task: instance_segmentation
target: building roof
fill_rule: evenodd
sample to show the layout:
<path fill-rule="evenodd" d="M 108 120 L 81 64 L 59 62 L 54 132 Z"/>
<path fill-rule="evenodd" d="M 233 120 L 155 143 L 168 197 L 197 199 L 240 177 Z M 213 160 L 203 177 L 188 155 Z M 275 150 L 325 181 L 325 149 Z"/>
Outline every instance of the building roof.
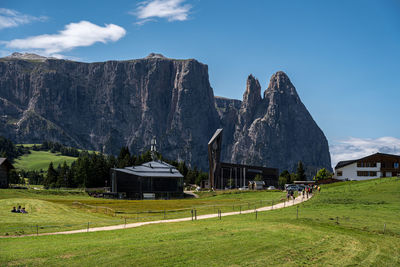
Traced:
<path fill-rule="evenodd" d="M 391 154 L 381 153 L 378 152 L 359 159 L 343 161 L 338 162 L 336 166 L 335 165 L 335 169 L 341 168 L 345 166 L 349 165 L 361 160 L 364 160 L 370 157 L 374 156 L 378 156 L 393 157 L 398 159 L 399 161 L 400 159 L 400 155 L 395 155 Z"/>
<path fill-rule="evenodd" d="M 339 168 L 352 164 L 357 161 L 359 160 L 348 160 L 346 161 L 342 161 L 338 162 L 336 166 L 335 165 L 335 169 Z"/>
<path fill-rule="evenodd" d="M 209 145 L 222 133 L 223 129 L 221 128 L 217 129 L 216 131 L 210 140 L 209 139 L 208 145 Z"/>
<path fill-rule="evenodd" d="M 9 169 L 14 169 L 14 167 L 7 158 L 0 158 L 0 166 L 4 164 L 8 166 Z"/>
<path fill-rule="evenodd" d="M 122 169 L 117 168 L 113 170 L 115 170 L 134 175 L 144 177 L 163 177 L 182 178 L 183 176 L 175 167 L 165 162 L 161 161 L 151 161 L 138 166 L 126 167 Z"/>

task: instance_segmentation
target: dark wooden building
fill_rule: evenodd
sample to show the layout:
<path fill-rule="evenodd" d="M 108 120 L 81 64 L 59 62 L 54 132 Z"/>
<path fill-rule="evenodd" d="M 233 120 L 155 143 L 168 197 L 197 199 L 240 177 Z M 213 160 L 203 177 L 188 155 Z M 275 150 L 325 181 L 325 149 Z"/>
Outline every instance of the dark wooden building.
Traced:
<path fill-rule="evenodd" d="M 183 197 L 183 176 L 174 166 L 170 165 L 165 162 L 157 160 L 145 163 L 139 166 L 120 168 L 115 168 L 111 169 L 111 192 L 121 198 L 137 199 L 150 198 L 160 198 Z"/>
<path fill-rule="evenodd" d="M 14 169 L 13 165 L 6 159 L 8 158 L 0 158 L 0 188 L 7 188 L 9 183 L 9 173 L 11 169 Z"/>
<path fill-rule="evenodd" d="M 278 169 L 274 168 L 269 168 L 258 166 L 256 166 L 237 164 L 220 162 L 218 165 L 218 173 L 215 174 L 215 188 L 220 188 L 231 187 L 236 188 L 246 186 L 248 186 L 249 181 L 254 181 L 256 176 L 260 175 L 266 186 L 278 186 L 278 175 L 279 177 Z"/>
<path fill-rule="evenodd" d="M 257 175 L 260 175 L 266 186 L 273 186 L 277 187 L 278 185 L 279 170 L 276 168 L 269 168 L 265 167 L 230 163 L 220 162 L 220 158 L 222 145 L 222 135 L 223 129 L 217 129 L 208 144 L 209 170 L 209 181 L 208 186 L 215 189 L 233 188 L 248 186 L 249 182 L 254 180 Z"/>

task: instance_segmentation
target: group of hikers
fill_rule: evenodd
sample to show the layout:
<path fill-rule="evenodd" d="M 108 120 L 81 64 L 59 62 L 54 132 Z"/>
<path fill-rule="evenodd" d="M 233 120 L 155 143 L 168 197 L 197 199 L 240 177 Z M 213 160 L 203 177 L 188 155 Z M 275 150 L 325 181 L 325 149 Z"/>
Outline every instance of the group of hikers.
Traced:
<path fill-rule="evenodd" d="M 306 186 L 301 192 L 303 193 L 301 193 L 304 199 L 305 196 L 307 196 L 307 199 L 311 193 L 312 195 L 313 189 L 318 190 L 319 193 L 321 189 L 320 186 L 313 185 L 315 186 Z M 294 190 L 288 190 L 287 193 L 287 200 L 289 201 L 290 198 L 295 199 L 294 192 Z"/>
<path fill-rule="evenodd" d="M 16 209 L 15 205 L 11 211 L 13 213 L 28 213 L 25 209 L 25 207 L 21 208 L 21 206 L 18 206 L 18 209 Z"/>

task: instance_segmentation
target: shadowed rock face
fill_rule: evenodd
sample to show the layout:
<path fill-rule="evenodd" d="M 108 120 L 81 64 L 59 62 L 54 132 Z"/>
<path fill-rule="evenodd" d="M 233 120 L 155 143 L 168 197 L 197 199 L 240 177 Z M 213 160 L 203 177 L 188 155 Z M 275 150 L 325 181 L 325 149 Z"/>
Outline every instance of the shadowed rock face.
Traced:
<path fill-rule="evenodd" d="M 219 124 L 219 118 L 214 105 L 214 95 L 209 83 L 207 66 L 194 60 L 172 60 L 157 56 L 152 56 L 145 59 L 126 61 L 111 61 L 99 63 L 82 63 L 60 60 L 31 61 L 11 59 L 0 59 L 0 111 L 2 116 L 0 120 L 0 134 L 7 136 L 20 143 L 48 140 L 60 141 L 64 144 L 116 154 L 121 146 L 126 145 L 136 153 L 148 149 L 152 137 L 156 136 L 159 145 L 158 149 L 168 158 L 185 160 L 206 169 L 207 141 Z"/>
<path fill-rule="evenodd" d="M 30 58 L 10 57 L 0 59 L 0 135 L 6 136 L 19 143 L 40 143 L 45 140 L 57 141 L 68 145 L 110 153 L 117 154 L 121 146 L 126 145 L 136 154 L 148 149 L 152 137 L 156 136 L 159 150 L 166 158 L 183 160 L 207 170 L 207 142 L 217 128 L 224 127 L 224 144 L 223 159 L 229 161 L 290 169 L 301 159 L 306 166 L 331 168 L 327 140 L 302 103 L 289 79 L 282 71 L 272 76 L 269 86 L 261 99 L 261 85 L 251 74 L 248 79 L 243 101 L 215 97 L 209 83 L 207 66 L 193 59 L 185 60 L 168 59 L 158 54 L 152 54 L 143 59 L 124 61 L 111 61 L 96 63 L 82 63 L 63 60 L 29 57 Z"/>
<path fill-rule="evenodd" d="M 285 169 L 292 171 L 296 169 L 298 161 L 302 161 L 307 168 L 309 176 L 315 174 L 315 170 L 320 168 L 325 167 L 331 170 L 331 165 L 328 144 L 325 136 L 313 119 L 301 101 L 295 89 L 287 75 L 283 72 L 277 72 L 271 77 L 269 85 L 265 91 L 262 99 L 256 101 L 248 99 L 258 99 L 255 97 L 249 98 L 247 93 L 253 91 L 249 89 L 249 84 L 259 84 L 253 82 L 253 77 L 249 75 L 246 92 L 238 116 L 238 121 L 234 135 L 234 142 L 228 158 L 233 162 L 238 162 L 246 164 L 268 166 L 279 166 L 281 171 Z M 260 90 L 255 90 L 259 95 Z"/>

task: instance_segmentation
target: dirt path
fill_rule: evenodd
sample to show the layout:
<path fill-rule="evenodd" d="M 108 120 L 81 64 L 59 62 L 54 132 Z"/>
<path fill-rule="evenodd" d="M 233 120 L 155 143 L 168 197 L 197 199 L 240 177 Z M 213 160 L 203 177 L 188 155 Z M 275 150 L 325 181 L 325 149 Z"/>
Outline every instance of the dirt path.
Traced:
<path fill-rule="evenodd" d="M 195 198 L 199 198 L 199 196 L 192 191 L 184 191 L 184 193 L 192 196 Z"/>
<path fill-rule="evenodd" d="M 138 227 L 146 225 L 164 223 L 182 222 L 187 221 L 191 221 L 193 217 L 185 217 L 187 218 L 174 219 L 160 220 L 156 221 L 140 222 L 127 224 L 115 225 L 111 226 L 97 227 L 86 229 L 73 230 L 69 231 L 56 232 L 48 233 L 24 235 L 16 236 L 1 236 L 0 238 L 13 237 L 37 236 L 54 235 L 60 235 L 81 233 L 103 231 L 107 231 Z M 234 215 L 245 214 L 257 212 L 267 211 L 275 209 L 279 209 L 299 204 L 310 199 L 312 195 L 308 198 L 299 195 L 295 200 L 291 200 L 279 203 L 275 205 L 271 206 L 267 206 L 260 208 L 252 210 L 244 210 L 244 211 L 221 213 L 222 217 Z M 214 218 L 218 217 L 218 214 L 208 214 L 197 216 L 197 220 L 205 219 Z"/>

